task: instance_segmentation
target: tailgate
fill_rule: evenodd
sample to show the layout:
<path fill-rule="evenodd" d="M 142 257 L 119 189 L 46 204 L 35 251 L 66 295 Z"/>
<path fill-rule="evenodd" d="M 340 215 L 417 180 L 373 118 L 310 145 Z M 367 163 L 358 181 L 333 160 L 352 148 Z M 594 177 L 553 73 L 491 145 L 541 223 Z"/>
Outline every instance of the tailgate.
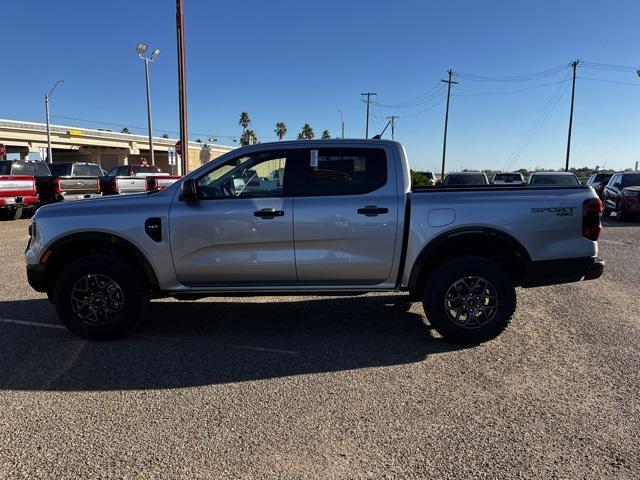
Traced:
<path fill-rule="evenodd" d="M 64 195 L 76 195 L 95 194 L 98 190 L 98 178 L 94 177 L 74 177 L 72 178 L 60 178 L 60 189 Z"/>
<path fill-rule="evenodd" d="M 146 191 L 146 181 L 145 177 L 116 177 L 116 183 L 120 194 L 137 193 L 141 193 Z"/>
<path fill-rule="evenodd" d="M 27 175 L 11 175 L 7 176 L 0 176 L 0 196 L 5 197 L 35 196 L 36 192 L 35 177 Z"/>

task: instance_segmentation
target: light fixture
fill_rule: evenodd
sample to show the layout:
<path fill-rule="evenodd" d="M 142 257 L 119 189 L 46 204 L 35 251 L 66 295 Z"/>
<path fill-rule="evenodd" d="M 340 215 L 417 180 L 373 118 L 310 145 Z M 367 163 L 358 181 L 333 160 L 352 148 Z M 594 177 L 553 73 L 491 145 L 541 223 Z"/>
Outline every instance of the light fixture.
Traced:
<path fill-rule="evenodd" d="M 160 50 L 156 48 L 156 49 L 153 50 L 151 56 L 151 60 L 155 60 L 155 58 L 157 58 L 160 53 Z"/>
<path fill-rule="evenodd" d="M 144 43 L 138 43 L 137 47 L 136 48 L 136 52 L 139 54 L 137 55 L 142 55 L 147 51 L 148 47 L 148 45 Z"/>

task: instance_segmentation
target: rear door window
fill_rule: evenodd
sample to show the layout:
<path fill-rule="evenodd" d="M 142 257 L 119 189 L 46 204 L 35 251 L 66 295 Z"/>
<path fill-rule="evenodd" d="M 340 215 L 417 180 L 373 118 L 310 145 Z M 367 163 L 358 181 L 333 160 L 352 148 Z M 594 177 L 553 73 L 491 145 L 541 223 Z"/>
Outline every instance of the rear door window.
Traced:
<path fill-rule="evenodd" d="M 322 149 L 308 150 L 302 162 L 303 168 L 301 173 L 303 180 L 298 195 L 311 196 L 325 196 L 354 195 L 365 194 L 377 190 L 385 185 L 387 181 L 387 161 L 384 149 L 332 148 Z"/>

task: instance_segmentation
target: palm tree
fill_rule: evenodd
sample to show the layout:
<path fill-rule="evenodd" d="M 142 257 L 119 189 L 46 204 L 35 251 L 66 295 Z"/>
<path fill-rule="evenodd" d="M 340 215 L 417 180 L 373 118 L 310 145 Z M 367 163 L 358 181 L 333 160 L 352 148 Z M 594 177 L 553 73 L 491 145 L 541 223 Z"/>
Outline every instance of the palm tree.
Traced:
<path fill-rule="evenodd" d="M 242 126 L 243 130 L 243 134 L 245 133 L 251 122 L 249 115 L 247 112 L 241 112 L 239 121 L 239 125 Z"/>
<path fill-rule="evenodd" d="M 162 136 L 162 138 L 168 139 L 169 137 L 170 136 L 166 133 L 163 133 Z"/>
<path fill-rule="evenodd" d="M 274 133 L 276 133 L 277 137 L 281 140 L 283 139 L 287 132 L 287 128 L 284 122 L 278 122 L 277 124 L 276 122 Z"/>
<path fill-rule="evenodd" d="M 322 132 L 321 139 L 326 140 L 331 138 L 330 132 L 326 129 Z"/>
<path fill-rule="evenodd" d="M 121 133 L 128 134 L 130 133 L 129 129 L 127 127 L 123 127 L 125 128 L 122 128 Z"/>
<path fill-rule="evenodd" d="M 305 123 L 301 131 L 298 135 L 298 140 L 305 139 L 313 139 L 315 135 L 313 130 L 311 126 L 307 123 Z"/>
<path fill-rule="evenodd" d="M 254 144 L 259 143 L 258 138 L 255 132 L 251 129 L 246 129 L 243 133 L 240 138 L 240 142 L 241 146 L 253 145 Z"/>

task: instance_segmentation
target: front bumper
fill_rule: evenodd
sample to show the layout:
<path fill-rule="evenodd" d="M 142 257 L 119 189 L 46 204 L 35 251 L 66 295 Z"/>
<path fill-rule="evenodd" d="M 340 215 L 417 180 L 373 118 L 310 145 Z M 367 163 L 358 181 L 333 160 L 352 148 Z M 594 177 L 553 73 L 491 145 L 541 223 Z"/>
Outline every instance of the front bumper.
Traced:
<path fill-rule="evenodd" d="M 524 287 L 536 287 L 541 286 L 575 282 L 582 280 L 589 280 L 599 278 L 603 273 L 605 261 L 596 257 L 578 257 L 578 258 L 544 261 L 533 261 L 528 263 L 525 268 L 522 285 Z"/>
<path fill-rule="evenodd" d="M 46 278 L 45 269 L 45 264 L 40 264 L 30 265 L 28 264 L 26 268 L 27 272 L 27 279 L 29 284 L 35 291 L 42 292 L 47 292 L 48 287 Z"/>

